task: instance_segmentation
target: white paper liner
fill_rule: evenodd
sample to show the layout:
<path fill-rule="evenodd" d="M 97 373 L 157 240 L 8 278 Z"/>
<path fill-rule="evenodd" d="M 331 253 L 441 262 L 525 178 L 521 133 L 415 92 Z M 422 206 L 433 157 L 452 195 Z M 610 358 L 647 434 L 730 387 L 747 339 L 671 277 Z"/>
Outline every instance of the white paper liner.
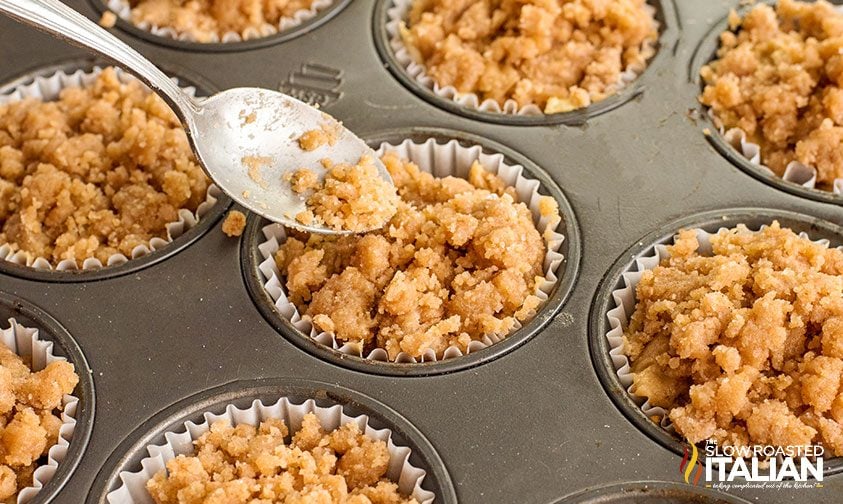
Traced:
<path fill-rule="evenodd" d="M 20 490 L 17 497 L 17 504 L 23 504 L 30 502 L 51 479 L 55 474 L 59 465 L 64 459 L 68 451 L 77 423 L 75 417 L 79 399 L 72 395 L 63 395 L 62 402 L 61 425 L 57 443 L 48 450 L 47 463 L 40 466 L 34 471 L 32 485 Z M 41 371 L 49 364 L 56 361 L 66 361 L 67 359 L 53 354 L 53 343 L 39 339 L 39 329 L 23 327 L 12 317 L 9 321 L 10 327 L 0 330 L 0 342 L 20 356 L 26 361 L 30 361 L 30 367 L 33 372 Z"/>
<path fill-rule="evenodd" d="M 651 405 L 646 397 L 636 395 L 633 391 L 633 375 L 628 357 L 624 353 L 624 344 L 623 335 L 628 325 L 629 319 L 634 312 L 636 304 L 636 288 L 645 271 L 653 269 L 669 256 L 668 244 L 659 243 L 640 255 L 628 269 L 622 273 L 624 286 L 611 292 L 615 306 L 605 314 L 611 328 L 606 334 L 610 349 L 609 353 L 618 379 L 629 395 L 648 418 L 658 417 L 662 428 L 675 435 L 675 430 L 668 417 L 668 412 L 663 408 Z M 711 237 L 718 234 L 695 228 L 699 244 L 698 253 L 702 255 L 712 255 Z M 814 241 L 819 244 L 828 245 L 830 241 L 823 239 Z M 798 235 L 803 238 L 810 238 L 803 232 Z M 731 228 L 721 227 L 718 232 Z M 762 225 L 759 230 L 765 229 L 768 225 Z"/>
<path fill-rule="evenodd" d="M 470 167 L 476 159 L 489 171 L 501 177 L 507 185 L 515 187 L 519 201 L 528 205 L 538 230 L 544 239 L 548 250 L 543 263 L 544 280 L 535 294 L 544 304 L 558 281 L 556 270 L 565 258 L 559 251 L 565 237 L 556 232 L 559 222 L 554 223 L 547 217 L 541 216 L 539 206 L 541 196 L 539 192 L 540 182 L 525 176 L 521 165 L 508 165 L 502 153 L 486 154 L 480 145 L 464 147 L 455 139 L 441 145 L 431 138 L 422 143 L 406 140 L 396 146 L 385 142 L 375 151 L 379 157 L 388 151 L 396 153 L 400 158 L 409 160 L 417 164 L 421 170 L 440 178 L 448 176 L 467 177 Z M 279 224 L 270 224 L 261 229 L 266 239 L 257 246 L 263 259 L 259 267 L 265 281 L 263 285 L 275 304 L 277 311 L 302 333 L 322 344 L 345 354 L 378 361 L 389 361 L 388 353 L 383 348 L 376 348 L 364 356 L 360 345 L 355 342 L 339 343 L 333 333 L 317 332 L 310 319 L 302 316 L 293 303 L 288 300 L 280 272 L 274 260 L 274 255 L 287 238 L 285 228 Z M 521 324 L 517 322 L 510 333 L 502 335 L 491 334 L 468 344 L 467 353 L 483 349 L 506 338 L 510 334 L 521 328 Z M 464 352 L 452 345 L 443 352 L 443 360 L 462 356 Z M 408 363 L 419 362 L 416 358 L 401 351 L 393 362 Z M 421 356 L 421 362 L 434 362 L 438 360 L 434 351 L 429 349 Z"/>
<path fill-rule="evenodd" d="M 454 102 L 463 107 L 484 112 L 511 115 L 536 116 L 544 115 L 543 110 L 533 103 L 520 107 L 515 99 L 508 99 L 501 105 L 497 100 L 491 99 L 481 100 L 477 94 L 460 92 L 453 86 L 440 86 L 435 79 L 427 74 L 424 65 L 416 61 L 405 46 L 400 30 L 401 24 L 407 20 L 412 4 L 415 0 L 393 0 L 391 6 L 387 10 L 387 19 L 386 28 L 390 47 L 396 59 L 407 75 L 442 99 Z M 607 97 L 619 92 L 636 79 L 646 69 L 647 63 L 655 53 L 655 41 L 645 43 L 645 52 L 651 53 L 645 63 L 631 67 L 622 72 L 614 90 L 606 93 Z M 654 15 L 656 10 L 650 4 L 644 6 Z M 658 21 L 655 26 L 658 30 Z"/>
<path fill-rule="evenodd" d="M 709 114 L 713 119 L 725 141 L 729 144 L 751 163 L 771 176 L 778 177 L 771 169 L 761 163 L 761 148 L 758 144 L 748 141 L 746 133 L 740 128 L 725 129 L 709 108 Z M 815 168 L 797 161 L 790 161 L 780 179 L 811 189 L 816 189 L 817 172 Z M 831 193 L 839 195 L 843 192 L 843 178 L 838 178 L 833 181 Z"/>
<path fill-rule="evenodd" d="M 327 433 L 342 425 L 355 422 L 366 436 L 386 442 L 390 457 L 386 478 L 397 483 L 401 493 L 416 498 L 420 504 L 430 504 L 435 500 L 435 494 L 421 487 L 426 471 L 412 466 L 409 461 L 412 449 L 393 444 L 391 429 L 376 430 L 368 424 L 369 418 L 365 415 L 350 417 L 343 412 L 341 404 L 328 407 L 318 406 L 312 399 L 300 404 L 296 404 L 283 397 L 273 404 L 265 405 L 256 399 L 248 409 L 241 409 L 231 404 L 227 405 L 223 413 L 204 412 L 204 422 L 197 424 L 187 421 L 179 432 L 172 431 L 165 433 L 165 444 L 147 446 L 148 457 L 141 460 L 141 470 L 135 472 L 123 471 L 119 474 L 121 485 L 106 496 L 109 504 L 155 504 L 146 488 L 146 484 L 155 474 L 166 469 L 166 463 L 179 455 L 189 455 L 195 453 L 193 442 L 210 429 L 211 424 L 220 420 L 228 420 L 232 425 L 247 424 L 255 426 L 269 418 L 283 419 L 292 435 L 301 428 L 303 418 L 308 413 L 314 413 Z"/>
<path fill-rule="evenodd" d="M 200 218 L 205 215 L 216 203 L 222 192 L 212 183 L 207 190 L 205 200 L 197 208 L 195 213 L 183 208 L 178 211 L 178 220 L 167 224 L 167 238 L 154 237 L 148 244 L 138 245 L 131 251 L 131 259 L 120 253 L 109 256 L 105 265 L 97 258 L 86 258 L 82 263 L 82 270 L 91 270 L 109 266 L 116 266 L 149 254 L 171 243 L 180 236 L 197 225 Z M 99 66 L 90 71 L 78 70 L 70 74 L 60 71 L 48 76 L 38 76 L 30 83 L 19 87 L 9 94 L 0 95 L 0 105 L 28 98 L 33 98 L 45 101 L 53 101 L 58 99 L 60 91 L 66 88 L 90 86 L 102 71 Z M 15 251 L 9 243 L 1 243 L 0 248 L 0 259 L 37 269 L 62 271 L 77 270 L 78 266 L 75 260 L 65 259 L 54 266 L 48 258 L 34 256 L 22 250 Z M 136 78 L 116 67 L 115 68 L 119 80 L 125 83 Z M 195 95 L 197 89 L 185 86 L 184 91 L 191 95 Z"/>
<path fill-rule="evenodd" d="M 233 32 L 225 32 L 221 38 L 215 34 L 208 43 L 228 43 L 237 42 L 270 36 L 296 27 L 316 17 L 320 11 L 330 6 L 334 0 L 315 0 L 309 9 L 303 9 L 296 12 L 290 17 L 284 17 L 279 20 L 278 24 L 274 25 L 266 23 L 257 28 L 249 27 L 241 33 Z M 132 18 L 131 7 L 127 0 L 106 0 L 106 5 L 108 9 L 124 20 L 157 36 L 190 42 L 198 42 L 190 33 L 180 33 L 169 27 L 161 27 L 145 22 L 135 23 Z"/>

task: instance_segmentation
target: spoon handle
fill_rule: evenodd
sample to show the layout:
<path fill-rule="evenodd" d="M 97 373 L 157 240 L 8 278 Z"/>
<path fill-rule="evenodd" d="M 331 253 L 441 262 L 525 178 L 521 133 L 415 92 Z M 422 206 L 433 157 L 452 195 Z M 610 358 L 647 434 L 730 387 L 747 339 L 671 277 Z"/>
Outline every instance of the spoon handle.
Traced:
<path fill-rule="evenodd" d="M 90 50 L 117 63 L 159 93 L 177 113 L 183 121 L 189 120 L 189 116 L 197 110 L 197 106 L 191 98 L 183 93 L 169 77 L 136 51 L 84 16 L 57 0 L 0 0 L 0 11 L 21 22 L 32 26 L 58 38 Z"/>

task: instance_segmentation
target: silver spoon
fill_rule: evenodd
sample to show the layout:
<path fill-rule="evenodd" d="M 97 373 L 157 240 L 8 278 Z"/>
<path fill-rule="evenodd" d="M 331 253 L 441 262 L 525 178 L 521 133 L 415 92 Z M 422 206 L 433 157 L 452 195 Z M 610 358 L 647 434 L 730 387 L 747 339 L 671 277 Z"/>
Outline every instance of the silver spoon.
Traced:
<path fill-rule="evenodd" d="M 330 229 L 303 225 L 293 218 L 306 207 L 305 202 L 282 178 L 283 174 L 306 166 L 322 179 L 325 171 L 320 161 L 326 157 L 335 163 L 356 164 L 364 154 L 375 160 L 380 176 L 391 184 L 391 179 L 386 169 L 366 143 L 322 112 L 298 100 L 276 91 L 258 88 L 236 88 L 227 90 L 206 98 L 193 98 L 184 93 L 172 80 L 139 53 L 79 13 L 57 0 L 0 0 L 0 11 L 22 22 L 99 54 L 115 62 L 135 75 L 168 103 L 182 121 L 197 159 L 210 178 L 233 199 L 253 212 L 273 221 L 314 233 L 342 234 Z M 309 151 L 300 149 L 298 138 L 307 131 L 320 130 L 324 126 L 332 128 L 336 137 L 336 144 Z"/>

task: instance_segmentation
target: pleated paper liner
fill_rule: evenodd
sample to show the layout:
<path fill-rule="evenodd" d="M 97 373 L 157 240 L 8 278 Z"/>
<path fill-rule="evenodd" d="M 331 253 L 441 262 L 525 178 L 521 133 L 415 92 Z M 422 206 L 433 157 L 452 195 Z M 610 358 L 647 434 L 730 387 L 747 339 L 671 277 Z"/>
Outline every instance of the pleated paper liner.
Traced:
<path fill-rule="evenodd" d="M 779 177 L 772 170 L 761 162 L 762 157 L 761 148 L 758 144 L 748 141 L 746 132 L 739 128 L 726 129 L 711 109 L 707 109 L 707 115 L 714 124 L 725 141 L 750 163 L 765 173 L 775 177 Z M 784 172 L 780 178 L 785 181 L 810 189 L 821 190 L 816 187 L 817 175 L 816 168 L 793 160 L 786 167 Z M 832 193 L 839 196 L 843 190 L 843 178 L 836 178 L 832 184 Z M 843 14 L 843 6 L 838 6 L 838 10 Z"/>

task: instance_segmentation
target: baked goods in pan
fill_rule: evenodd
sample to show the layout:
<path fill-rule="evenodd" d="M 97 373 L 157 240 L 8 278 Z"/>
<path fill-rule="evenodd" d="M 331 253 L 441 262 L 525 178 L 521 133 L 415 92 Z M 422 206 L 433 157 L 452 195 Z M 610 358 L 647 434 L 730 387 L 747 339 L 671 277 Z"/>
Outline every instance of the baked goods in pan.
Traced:
<path fill-rule="evenodd" d="M 167 463 L 167 470 L 159 472 L 147 484 L 147 490 L 157 504 L 187 504 L 213 502 L 341 502 L 349 504 L 370 504 L 374 503 L 415 504 L 417 500 L 400 494 L 397 484 L 386 478 L 390 456 L 385 442 L 367 437 L 353 421 L 328 433 L 323 430 L 316 415 L 309 413 L 304 416 L 301 429 L 287 443 L 288 427 L 282 420 L 270 419 L 261 422 L 257 428 L 247 424 L 232 426 L 226 421 L 215 422 L 210 429 L 195 441 L 195 455 L 178 455 Z"/>
<path fill-rule="evenodd" d="M 502 104 L 513 99 L 519 107 L 534 104 L 547 114 L 574 110 L 604 99 L 617 91 L 621 83 L 621 74 L 628 70 L 642 70 L 653 53 L 658 31 L 653 9 L 643 0 L 612 0 L 597 2 L 582 0 L 530 0 L 518 2 L 495 0 L 468 1 L 414 0 L 402 32 L 403 41 L 416 62 L 423 65 L 426 73 L 441 87 L 452 86 L 460 93 L 474 93 L 482 100 L 491 99 Z"/>
<path fill-rule="evenodd" d="M 381 230 L 357 236 L 329 237 L 291 232 L 274 257 L 289 299 L 320 331 L 333 333 L 339 342 L 356 344 L 366 353 L 375 348 L 384 348 L 392 361 L 400 352 L 418 358 L 431 349 L 438 357 L 451 345 L 466 353 L 469 343 L 491 333 L 505 336 L 521 322 L 532 317 L 541 303 L 536 286 L 544 281 L 543 266 L 547 248 L 528 207 L 517 200 L 516 191 L 475 161 L 465 179 L 454 177 L 437 178 L 391 152 L 382 157 L 401 198 L 397 212 Z M 558 208 L 553 198 L 541 196 L 541 213 L 558 222 Z"/>
<path fill-rule="evenodd" d="M 33 372 L 27 362 L 4 345 L 0 344 L 0 430 L 0 502 L 17 502 L 14 498 L 20 490 L 32 485 L 34 472 L 42 459 L 46 459 L 48 451 L 58 442 L 60 429 L 63 423 L 61 416 L 63 395 L 72 393 L 79 380 L 72 364 L 64 361 L 56 361 L 49 364 L 41 371 Z"/>
<path fill-rule="evenodd" d="M 0 105 L 0 244 L 7 244 L 31 258 L 44 257 L 54 264 L 70 259 L 80 266 L 86 258 L 96 258 L 105 265 L 109 257 L 117 253 L 131 258 L 134 247 L 148 244 L 151 239 L 168 237 L 166 224 L 179 221 L 179 209 L 196 210 L 205 199 L 209 181 L 195 159 L 179 121 L 163 100 L 134 80 L 122 84 L 113 68 L 102 70 L 91 86 L 64 88 L 56 101 L 43 101 L 29 98 Z"/>
<path fill-rule="evenodd" d="M 732 30 L 722 33 L 716 59 L 700 70 L 706 86 L 699 100 L 710 108 L 717 123 L 726 129 L 737 128 L 746 133 L 748 141 L 760 146 L 761 162 L 779 176 L 783 176 L 789 164 L 795 161 L 816 169 L 816 188 L 831 190 L 835 180 L 843 177 L 843 10 L 823 0 L 812 2 L 780 0 L 775 8 L 763 3 L 756 5 L 742 18 L 734 11 L 729 18 Z"/>
<path fill-rule="evenodd" d="M 695 230 L 681 231 L 659 266 L 644 271 L 636 290 L 636 305 L 624 334 L 624 347 L 633 375 L 633 394 L 647 398 L 651 406 L 664 408 L 677 433 L 694 443 L 710 439 L 721 445 L 743 446 L 754 445 L 792 446 L 822 443 L 828 456 L 843 456 L 843 255 L 843 251 L 798 235 L 776 223 L 755 232 L 741 225 L 710 236 L 711 252 L 702 251 Z"/>

